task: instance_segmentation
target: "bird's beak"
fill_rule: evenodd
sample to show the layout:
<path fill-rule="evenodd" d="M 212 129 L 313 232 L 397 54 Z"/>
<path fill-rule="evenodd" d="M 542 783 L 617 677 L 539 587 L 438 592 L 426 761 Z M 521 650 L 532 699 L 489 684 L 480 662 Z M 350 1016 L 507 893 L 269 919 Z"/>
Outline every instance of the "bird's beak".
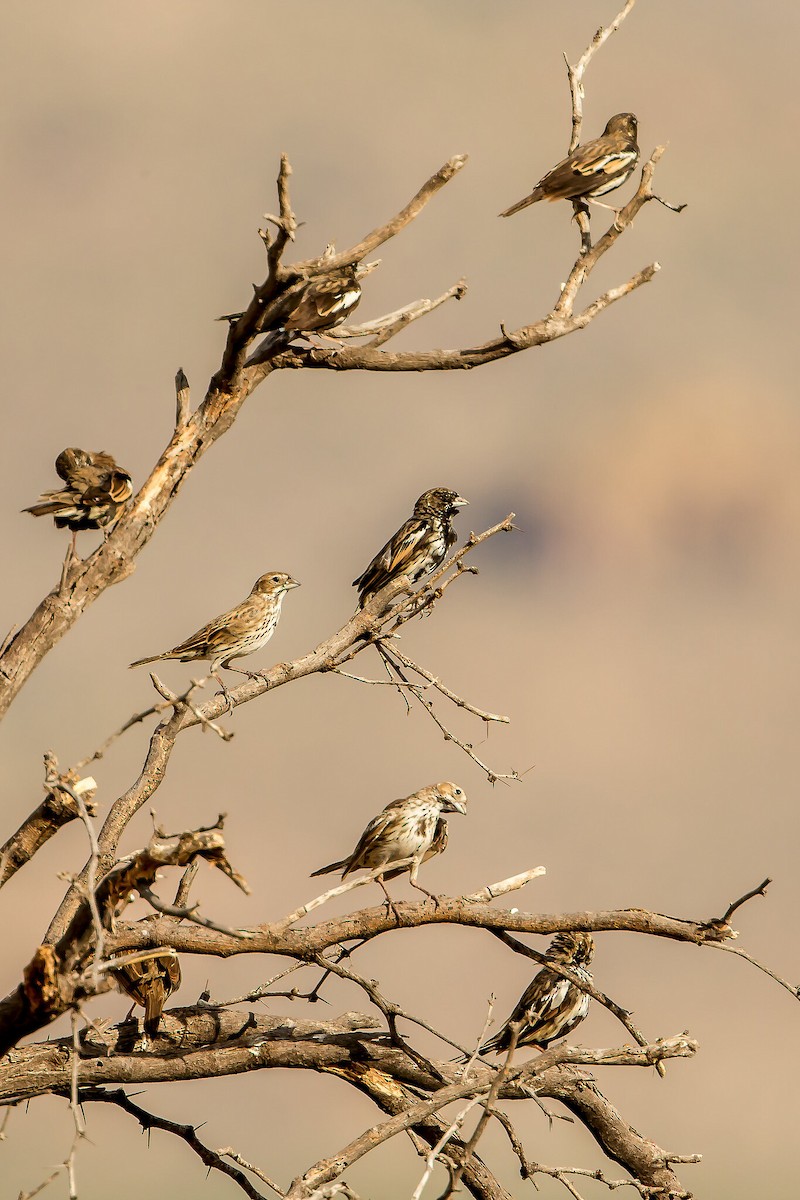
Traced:
<path fill-rule="evenodd" d="M 448 798 L 444 807 L 444 812 L 456 812 L 466 816 L 466 805 L 465 803 Z"/>
<path fill-rule="evenodd" d="M 457 496 L 452 503 L 456 507 L 460 507 L 468 505 L 469 501 L 464 498 L 460 496 Z"/>
<path fill-rule="evenodd" d="M 287 591 L 301 586 L 300 582 L 290 577 L 289 578 L 284 586 Z"/>
<path fill-rule="evenodd" d="M 380 265 L 382 260 L 378 259 L 368 263 L 359 263 L 356 268 L 357 277 L 360 279 L 367 275 Z"/>

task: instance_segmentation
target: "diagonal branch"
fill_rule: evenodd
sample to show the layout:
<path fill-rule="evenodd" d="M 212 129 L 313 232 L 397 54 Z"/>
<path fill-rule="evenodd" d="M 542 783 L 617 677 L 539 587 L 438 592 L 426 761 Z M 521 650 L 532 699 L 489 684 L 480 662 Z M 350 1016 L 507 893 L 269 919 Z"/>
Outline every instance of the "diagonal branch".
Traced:
<path fill-rule="evenodd" d="M 221 1153 L 208 1148 L 198 1137 L 195 1126 L 175 1122 L 147 1111 L 130 1099 L 123 1089 L 109 1090 L 97 1087 L 81 1088 L 79 1095 L 80 1103 L 103 1103 L 110 1104 L 135 1117 L 144 1132 L 149 1133 L 151 1129 L 158 1129 L 176 1135 L 195 1153 L 209 1170 L 216 1170 L 232 1179 L 251 1200 L 268 1200 L 249 1181 L 243 1171 L 225 1161 Z M 279 1189 L 275 1188 L 279 1195 L 284 1195 Z"/>

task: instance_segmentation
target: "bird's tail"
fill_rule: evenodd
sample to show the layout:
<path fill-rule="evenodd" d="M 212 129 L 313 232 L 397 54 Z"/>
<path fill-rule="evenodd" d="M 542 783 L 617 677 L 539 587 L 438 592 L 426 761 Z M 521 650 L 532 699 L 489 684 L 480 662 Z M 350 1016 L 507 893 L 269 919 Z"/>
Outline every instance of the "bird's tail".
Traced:
<path fill-rule="evenodd" d="M 508 217 L 541 200 L 544 194 L 541 188 L 537 186 L 532 193 L 520 201 L 500 213 L 499 217 Z"/>
<path fill-rule="evenodd" d="M 41 502 L 20 511 L 26 512 L 38 517 L 57 514 L 64 508 L 64 501 L 52 499 L 44 502 Z"/>
<path fill-rule="evenodd" d="M 154 662 L 163 659 L 168 656 L 160 654 L 154 656 L 146 657 L 140 660 L 137 660 L 129 665 L 129 669 Z"/>
<path fill-rule="evenodd" d="M 478 1051 L 478 1055 L 482 1056 L 487 1053 L 495 1051 L 499 1040 L 499 1034 L 494 1036 L 481 1046 Z M 452 1062 L 461 1064 L 468 1062 L 472 1055 L 464 1053 L 451 1060 Z"/>
<path fill-rule="evenodd" d="M 343 870 L 347 867 L 349 859 L 345 859 L 328 865 L 311 873 L 310 877 L 314 877 Z"/>

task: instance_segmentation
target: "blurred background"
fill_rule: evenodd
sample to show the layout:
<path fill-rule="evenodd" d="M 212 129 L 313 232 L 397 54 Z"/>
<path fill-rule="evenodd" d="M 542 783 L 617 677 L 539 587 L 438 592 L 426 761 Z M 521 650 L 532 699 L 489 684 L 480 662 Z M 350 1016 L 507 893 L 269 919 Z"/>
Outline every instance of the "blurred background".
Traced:
<path fill-rule="evenodd" d="M 630 906 L 707 919 L 769 874 L 774 885 L 736 917 L 741 944 L 790 980 L 800 980 L 796 920 L 800 420 L 796 385 L 794 221 L 785 201 L 796 192 L 794 53 L 800 22 L 795 6 L 641 1 L 586 74 L 585 137 L 596 136 L 612 112 L 636 111 L 643 155 L 667 141 L 656 190 L 689 206 L 680 217 L 651 204 L 596 273 L 586 300 L 657 259 L 659 276 L 574 337 L 473 372 L 403 376 L 280 372 L 250 398 L 231 432 L 202 460 L 128 582 L 107 592 L 32 676 L 1 729 L 5 838 L 40 800 L 44 750 L 68 767 L 154 698 L 146 671 L 127 672 L 130 660 L 167 648 L 245 596 L 262 571 L 285 569 L 302 581 L 257 668 L 304 653 L 346 620 L 355 600 L 349 585 L 427 487 L 445 483 L 471 499 L 456 525 L 463 536 L 516 512 L 520 532 L 490 542 L 432 619 L 406 629 L 402 647 L 475 703 L 513 719 L 489 737 L 463 713 L 441 710 L 497 771 L 527 771 L 521 785 L 490 787 L 477 767 L 391 691 L 332 677 L 303 680 L 235 713 L 231 745 L 195 730 L 181 740 L 153 807 L 169 830 L 209 823 L 225 810 L 230 857 L 254 888 L 250 899 L 204 868 L 194 891 L 208 914 L 243 925 L 280 917 L 318 892 L 308 873 L 345 853 L 380 806 L 438 778 L 455 778 L 470 794 L 469 818 L 452 818 L 450 851 L 423 872 L 428 888 L 462 893 L 543 862 L 548 872 L 514 900 L 536 912 Z M 397 338 L 396 347 L 472 345 L 546 313 L 574 259 L 578 240 L 568 204 L 538 205 L 505 222 L 495 218 L 564 154 L 570 128 L 563 50 L 574 62 L 618 2 L 484 4 L 472 0 L 287 6 L 247 0 L 7 5 L 2 67 L 4 448 L 0 508 L 5 559 L 0 637 L 57 582 L 68 536 L 19 512 L 56 483 L 52 460 L 68 444 L 112 451 L 140 485 L 171 435 L 176 368 L 185 369 L 199 403 L 227 331 L 213 318 L 246 304 L 265 264 L 256 229 L 275 203 L 279 153 L 291 154 L 299 258 L 351 244 L 398 209 L 451 154 L 469 152 L 471 162 L 402 236 L 382 249 L 357 317 L 364 321 L 468 277 L 469 293 Z M 636 1127 L 673 1153 L 703 1152 L 703 1163 L 679 1173 L 697 1195 L 751 1196 L 768 1175 L 771 1200 L 794 1197 L 795 1075 L 800 1064 L 800 1008 L 787 992 L 734 956 L 630 935 L 599 935 L 594 977 L 653 1038 L 688 1031 L 702 1043 L 697 1060 L 669 1065 L 666 1080 L 635 1070 L 601 1072 L 600 1085 Z M 231 1080 L 149 1088 L 140 1102 L 159 1113 L 199 1124 L 210 1146 L 231 1145 L 283 1184 L 381 1117 L 366 1101 L 331 1079 L 263 1072 Z M 462 1039 L 478 1037 L 490 992 L 502 1020 L 530 978 L 530 965 L 477 931 L 435 929 L 381 939 L 355 961 L 389 996 Z M 78 1165 L 81 1198 L 140 1195 L 230 1197 L 238 1192 L 165 1134 L 153 1133 L 150 1147 L 124 1113 L 92 1110 Z M 4 892 L 0 989 L 12 989 L 87 847 L 79 825 L 66 828 Z M 64 1102 L 45 1099 L 12 1113 L 0 1153 L 6 1195 L 34 1186 L 69 1150 L 72 1122 Z M 583 1129 L 547 1122 L 536 1107 L 513 1110 L 532 1159 L 559 1165 L 607 1165 Z M 185 961 L 181 1002 L 238 995 L 281 969 L 277 959 Z M 347 1175 L 361 1196 L 406 1197 L 422 1171 L 410 1146 L 395 1140 Z M 101 814 L 140 771 L 152 722 L 130 732 L 94 768 Z M 359 993 L 330 984 L 330 1008 L 276 1000 L 268 1011 L 323 1017 L 367 1004 Z M 609 1014 L 595 1007 L 575 1041 L 618 1045 L 625 1035 Z M 514 1193 L 523 1191 L 503 1136 L 490 1130 L 481 1147 Z M 94 1018 L 121 1019 L 129 1002 L 114 993 L 91 1006 Z M 126 852 L 146 842 L 152 821 L 144 810 L 127 832 Z M 166 663 L 160 675 L 177 690 L 196 671 Z M 337 911 L 381 899 L 371 889 L 340 900 Z M 565 1194 L 554 1181 L 539 1179 L 541 1197 Z M 378 678 L 379 663 L 363 656 L 357 668 Z M 594 234 L 611 219 L 596 209 Z"/>

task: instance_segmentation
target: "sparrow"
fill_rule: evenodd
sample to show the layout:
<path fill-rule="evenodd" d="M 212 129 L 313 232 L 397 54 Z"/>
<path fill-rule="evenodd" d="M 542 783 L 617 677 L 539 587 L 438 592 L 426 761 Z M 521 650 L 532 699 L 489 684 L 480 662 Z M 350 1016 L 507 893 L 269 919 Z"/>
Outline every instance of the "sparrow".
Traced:
<path fill-rule="evenodd" d="M 634 170 L 639 157 L 639 148 L 637 142 L 637 119 L 633 113 L 620 113 L 610 118 L 600 137 L 580 145 L 543 177 L 529 195 L 498 215 L 507 217 L 543 199 L 594 200 L 622 185 Z"/>
<path fill-rule="evenodd" d="M 370 563 L 364 572 L 352 584 L 359 589 L 359 608 L 363 607 L 374 594 L 400 575 L 407 575 L 412 583 L 441 565 L 457 538 L 451 523 L 458 509 L 469 502 L 449 488 L 437 487 L 423 493 L 416 502 L 411 518 L 404 523 Z"/>
<path fill-rule="evenodd" d="M 343 323 L 360 302 L 362 294 L 360 279 L 371 272 L 378 263 L 374 262 L 366 264 L 349 264 L 336 270 L 311 278 L 295 306 L 284 319 L 273 327 L 273 333 L 322 333 L 332 329 Z M 217 320 L 234 322 L 241 318 L 244 312 L 225 314 Z"/>
<path fill-rule="evenodd" d="M 167 1000 L 181 986 L 181 970 L 177 954 L 144 957 L 139 961 L 129 963 L 113 971 L 119 989 L 145 1010 L 144 1023 L 145 1032 L 152 1038 L 157 1034 L 161 1015 Z"/>
<path fill-rule="evenodd" d="M 277 572 L 261 576 L 254 585 L 248 597 L 233 609 L 218 616 L 171 650 L 133 662 L 129 666 L 134 667 L 161 660 L 178 659 L 183 662 L 209 660 L 211 664 L 210 672 L 219 684 L 223 694 L 231 707 L 230 696 L 218 672 L 222 666 L 252 678 L 264 678 L 261 674 L 233 667 L 230 661 L 250 654 L 263 647 L 272 637 L 279 620 L 284 594 L 301 585 L 286 573 Z"/>
<path fill-rule="evenodd" d="M 452 813 L 466 814 L 467 797 L 462 788 L 451 782 L 447 781 L 425 787 L 404 799 L 393 801 L 369 822 L 353 852 L 348 857 L 314 871 L 311 878 L 341 870 L 343 879 L 352 871 L 362 868 L 388 867 L 376 878 L 385 893 L 388 906 L 394 908 L 384 882 L 408 871 L 411 885 L 436 901 L 435 896 L 417 882 L 417 874 L 421 864 L 445 849 L 447 844 L 447 824 L 445 814 Z M 408 865 L 392 869 L 391 864 L 407 858 L 413 859 Z"/>
<path fill-rule="evenodd" d="M 544 1049 L 553 1041 L 565 1036 L 585 1018 L 589 1007 L 590 997 L 569 980 L 553 971 L 549 966 L 544 966 L 535 976 L 502 1028 L 480 1048 L 479 1054 L 500 1053 L 508 1047 L 511 1035 L 510 1026 L 523 1021 L 518 1035 L 517 1046 L 531 1045 Z M 547 958 L 553 962 L 571 968 L 582 981 L 592 983 L 592 977 L 587 968 L 594 954 L 594 941 L 588 932 L 561 932 L 554 937 L 547 951 Z"/>
<path fill-rule="evenodd" d="M 57 528 L 69 528 L 72 532 L 72 552 L 74 556 L 77 531 L 102 528 L 108 532 L 114 526 L 133 493 L 131 478 L 127 471 L 118 466 L 113 457 L 104 451 L 92 452 L 73 447 L 64 449 L 55 460 L 55 469 L 65 485 L 62 489 L 43 493 L 37 504 L 23 510 L 37 517 L 52 515 Z"/>

